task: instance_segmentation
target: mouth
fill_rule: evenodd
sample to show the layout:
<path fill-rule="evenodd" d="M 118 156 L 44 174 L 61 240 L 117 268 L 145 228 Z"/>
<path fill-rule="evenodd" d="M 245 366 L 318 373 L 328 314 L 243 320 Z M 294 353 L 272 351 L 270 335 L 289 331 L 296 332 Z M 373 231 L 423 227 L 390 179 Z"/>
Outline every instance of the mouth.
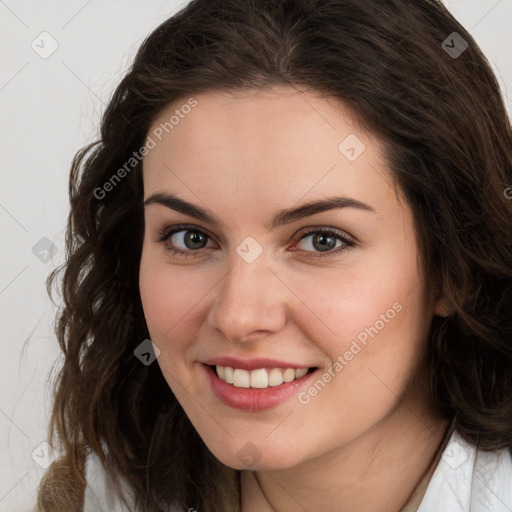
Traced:
<path fill-rule="evenodd" d="M 244 369 L 227 366 L 217 365 L 206 365 L 219 379 L 226 383 L 238 388 L 246 388 L 265 389 L 271 387 L 277 387 L 282 385 L 302 378 L 318 369 L 317 367 L 301 368 L 290 368 L 270 367 L 260 368 L 249 371 Z"/>
<path fill-rule="evenodd" d="M 273 367 L 256 368 L 249 370 L 225 366 L 202 363 L 203 372 L 215 397 L 230 408 L 251 412 L 264 411 L 278 406 L 290 400 L 314 380 L 319 371 L 318 367 L 291 368 Z"/>

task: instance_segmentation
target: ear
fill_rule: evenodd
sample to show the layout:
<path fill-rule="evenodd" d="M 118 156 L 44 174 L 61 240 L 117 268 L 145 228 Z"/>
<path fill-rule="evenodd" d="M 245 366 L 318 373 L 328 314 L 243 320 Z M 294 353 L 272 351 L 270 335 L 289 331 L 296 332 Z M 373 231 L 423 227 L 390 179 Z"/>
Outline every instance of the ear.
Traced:
<path fill-rule="evenodd" d="M 441 317 L 447 317 L 453 314 L 455 310 L 455 308 L 449 304 L 446 298 L 445 297 L 441 297 L 436 301 L 434 309 L 434 314 Z"/>

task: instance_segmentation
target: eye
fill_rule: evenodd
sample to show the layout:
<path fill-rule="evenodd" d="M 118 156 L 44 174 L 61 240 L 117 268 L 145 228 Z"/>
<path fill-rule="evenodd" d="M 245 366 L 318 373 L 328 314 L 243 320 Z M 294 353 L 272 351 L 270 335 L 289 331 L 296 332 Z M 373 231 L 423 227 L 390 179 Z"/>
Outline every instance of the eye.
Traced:
<path fill-rule="evenodd" d="M 210 236 L 195 226 L 181 225 L 171 228 L 166 228 L 161 232 L 159 234 L 157 240 L 159 242 L 165 243 L 165 249 L 174 254 L 178 254 L 185 257 L 198 255 L 202 249 L 205 249 Z"/>
<path fill-rule="evenodd" d="M 331 256 L 354 246 L 355 242 L 345 234 L 343 232 L 330 228 L 314 228 L 303 234 L 299 240 L 299 244 L 304 241 L 308 240 L 302 245 L 306 246 L 305 251 L 308 252 L 314 252 L 307 257 L 320 258 Z"/>
<path fill-rule="evenodd" d="M 208 248 L 208 241 L 212 239 L 206 232 L 192 225 L 179 225 L 171 228 L 167 227 L 160 232 L 156 241 L 164 243 L 166 250 L 174 254 L 185 257 L 192 257 L 200 255 L 203 250 Z M 322 258 L 332 256 L 354 246 L 355 242 L 343 232 L 330 228 L 321 228 L 312 228 L 301 236 L 297 245 L 303 244 L 302 251 L 309 253 L 307 257 L 316 258 Z M 298 249 L 292 249 L 293 252 Z"/>

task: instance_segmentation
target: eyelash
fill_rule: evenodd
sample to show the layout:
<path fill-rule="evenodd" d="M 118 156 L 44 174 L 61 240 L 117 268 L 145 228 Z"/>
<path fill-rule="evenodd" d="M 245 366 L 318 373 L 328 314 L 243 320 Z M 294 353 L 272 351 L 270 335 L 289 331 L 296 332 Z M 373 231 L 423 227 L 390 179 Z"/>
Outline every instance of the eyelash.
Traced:
<path fill-rule="evenodd" d="M 307 257 L 320 259 L 331 256 L 338 253 L 351 248 L 355 245 L 355 242 L 340 231 L 330 228 L 314 228 L 302 234 L 297 243 L 310 235 L 318 233 L 331 236 L 343 242 L 345 246 L 339 247 L 331 250 L 324 253 L 318 252 Z M 197 233 L 201 233 L 211 240 L 211 237 L 204 231 L 192 225 L 177 225 L 172 228 L 166 227 L 158 233 L 156 242 L 164 243 L 173 235 L 182 231 L 191 231 Z M 166 245 L 166 250 L 181 257 L 194 257 L 204 249 L 188 250 L 177 249 Z M 309 253 L 312 251 L 305 251 Z"/>

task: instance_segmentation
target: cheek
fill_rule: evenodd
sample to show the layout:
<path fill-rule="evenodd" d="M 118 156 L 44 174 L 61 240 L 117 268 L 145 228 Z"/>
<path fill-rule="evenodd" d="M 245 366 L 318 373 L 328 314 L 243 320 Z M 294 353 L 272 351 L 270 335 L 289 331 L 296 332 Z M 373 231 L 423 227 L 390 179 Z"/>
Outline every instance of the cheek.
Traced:
<path fill-rule="evenodd" d="M 293 287 L 301 297 L 307 297 L 307 303 L 314 314 L 309 313 L 300 320 L 300 316 L 295 317 L 304 333 L 328 355 L 332 365 L 342 357 L 342 369 L 338 364 L 334 387 L 340 386 L 342 399 L 350 402 L 356 396 L 359 406 L 372 404 L 390 393 L 390 389 L 400 392 L 407 383 L 421 355 L 429 325 L 429 317 L 420 275 L 417 269 L 414 250 L 408 253 L 398 251 L 393 254 L 367 265 L 364 271 L 345 270 L 337 280 L 332 273 L 323 277 L 317 275 L 308 280 L 303 276 L 295 282 Z"/>
<path fill-rule="evenodd" d="M 388 274 L 386 278 L 368 277 L 368 281 L 354 278 L 358 286 L 344 281 L 345 289 L 339 289 L 333 283 L 327 294 L 310 293 L 311 303 L 319 317 L 314 324 L 301 323 L 301 328 L 312 342 L 318 345 L 329 358 L 332 366 L 324 370 L 327 384 L 315 383 L 301 397 L 303 406 L 299 408 L 307 417 L 304 429 L 312 432 L 320 428 L 326 436 L 318 442 L 321 450 L 326 449 L 333 444 L 352 439 L 385 417 L 399 403 L 419 361 L 424 342 L 425 328 L 429 325 L 425 316 L 421 291 L 413 274 L 407 280 Z M 323 327 L 324 322 L 336 333 L 334 334 Z M 330 411 L 329 417 L 325 418 L 325 411 Z M 320 418 L 317 423 L 310 418 Z M 332 429 L 325 426 L 332 423 Z"/>
<path fill-rule="evenodd" d="M 165 351 L 171 348 L 165 340 L 172 339 L 177 341 L 186 339 L 183 330 L 188 318 L 194 316 L 194 310 L 199 304 L 207 289 L 204 284 L 204 280 L 199 273 L 185 272 L 182 267 L 174 270 L 169 265 L 143 252 L 140 268 L 139 279 L 140 295 L 147 324 L 152 340 L 161 350 Z"/>
<path fill-rule="evenodd" d="M 335 351 L 337 355 L 348 349 L 351 341 L 358 338 L 363 343 L 374 336 L 379 337 L 405 330 L 410 331 L 416 328 L 424 311 L 424 306 L 421 295 L 422 290 L 418 285 L 418 276 L 414 271 L 397 274 L 396 267 L 387 272 L 357 274 L 345 272 L 338 278 L 333 273 L 323 276 L 312 276 L 310 280 L 300 275 L 292 285 L 298 296 L 303 298 L 308 310 L 306 315 L 297 315 L 294 320 L 301 323 L 301 327 L 311 340 L 325 340 L 320 344 L 325 345 L 326 340 L 331 340 L 329 352 Z"/>

